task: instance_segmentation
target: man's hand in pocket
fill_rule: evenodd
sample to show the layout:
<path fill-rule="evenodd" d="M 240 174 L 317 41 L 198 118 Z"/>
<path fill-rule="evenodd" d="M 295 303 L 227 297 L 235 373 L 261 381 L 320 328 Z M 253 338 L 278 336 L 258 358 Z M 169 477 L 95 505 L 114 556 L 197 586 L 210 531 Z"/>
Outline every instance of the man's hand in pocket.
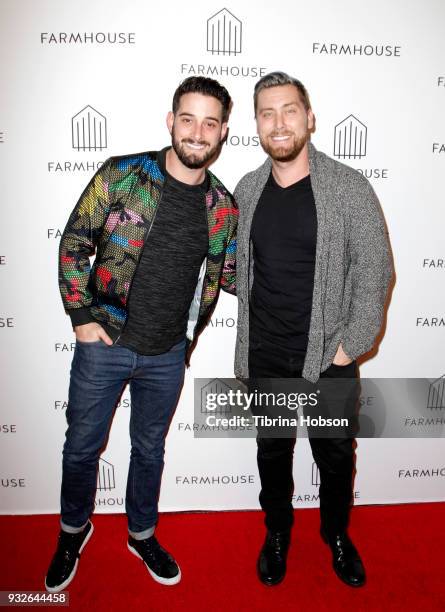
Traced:
<path fill-rule="evenodd" d="M 343 350 L 341 343 L 340 343 L 333 361 L 334 365 L 342 366 L 346 366 L 350 364 L 353 361 Z"/>
<path fill-rule="evenodd" d="M 113 344 L 112 339 L 108 335 L 100 324 L 93 322 L 81 325 L 75 326 L 74 330 L 75 332 L 76 340 L 87 343 L 91 342 L 95 342 L 101 340 L 109 346 Z"/>

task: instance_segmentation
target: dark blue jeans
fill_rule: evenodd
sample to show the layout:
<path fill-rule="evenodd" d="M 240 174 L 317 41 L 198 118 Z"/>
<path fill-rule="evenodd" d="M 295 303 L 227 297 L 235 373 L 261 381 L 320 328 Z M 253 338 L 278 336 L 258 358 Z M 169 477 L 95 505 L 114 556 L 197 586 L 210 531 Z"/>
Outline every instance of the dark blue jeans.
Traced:
<path fill-rule="evenodd" d="M 158 516 L 158 501 L 163 464 L 165 437 L 178 400 L 184 377 L 185 339 L 166 353 L 154 356 L 142 356 L 125 347 L 117 345 L 108 346 L 101 341 L 87 343 L 77 341 L 72 363 L 67 414 L 68 427 L 63 452 L 63 470 L 61 494 L 61 521 L 63 529 L 73 532 L 79 531 L 86 523 L 94 507 L 99 454 L 105 443 L 115 406 L 125 385 L 129 382 L 131 399 L 130 435 L 131 443 L 131 454 L 126 493 L 126 508 L 129 530 L 140 538 L 152 536 Z"/>

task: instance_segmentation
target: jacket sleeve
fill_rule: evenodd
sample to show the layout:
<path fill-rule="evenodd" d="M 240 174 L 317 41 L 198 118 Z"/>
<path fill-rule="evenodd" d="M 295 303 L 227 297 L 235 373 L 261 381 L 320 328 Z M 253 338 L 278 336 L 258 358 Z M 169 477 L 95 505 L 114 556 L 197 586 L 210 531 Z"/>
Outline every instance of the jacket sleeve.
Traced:
<path fill-rule="evenodd" d="M 222 274 L 220 284 L 223 290 L 233 295 L 236 295 L 236 254 L 237 236 L 238 212 L 238 207 L 235 201 L 232 199 L 232 207 L 230 211 L 230 219 L 228 237 Z"/>
<path fill-rule="evenodd" d="M 70 315 L 73 327 L 79 325 L 90 322 L 94 320 L 90 313 L 90 308 L 92 301 L 92 295 L 88 287 L 91 268 L 89 257 L 95 254 L 97 243 L 102 231 L 109 209 L 109 197 L 108 188 L 111 159 L 108 159 L 93 177 L 81 196 L 70 216 L 60 241 L 59 254 L 59 287 L 65 311 Z"/>
<path fill-rule="evenodd" d="M 389 240 L 383 216 L 378 199 L 371 185 L 367 181 L 361 183 L 358 191 L 351 200 L 351 230 L 349 244 L 350 265 L 352 269 L 352 296 L 349 312 L 341 342 L 344 351 L 352 360 L 370 350 L 373 346 L 382 324 L 386 296 L 393 273 L 393 266 Z"/>

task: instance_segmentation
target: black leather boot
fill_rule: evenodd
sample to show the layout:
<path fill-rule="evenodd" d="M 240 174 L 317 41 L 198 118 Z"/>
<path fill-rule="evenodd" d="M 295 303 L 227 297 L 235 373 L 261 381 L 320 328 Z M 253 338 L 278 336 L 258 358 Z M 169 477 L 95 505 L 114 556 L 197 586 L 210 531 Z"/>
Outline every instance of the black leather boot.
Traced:
<path fill-rule="evenodd" d="M 338 577 L 345 583 L 350 586 L 357 587 L 363 586 L 366 581 L 366 576 L 363 564 L 358 552 L 346 532 L 346 531 L 328 536 L 326 532 L 322 528 L 320 532 L 323 540 L 330 546 L 333 556 L 332 560 L 333 568 Z"/>
<path fill-rule="evenodd" d="M 268 586 L 273 586 L 278 584 L 284 579 L 286 572 L 286 562 L 290 541 L 290 530 L 286 531 L 280 532 L 267 531 L 266 538 L 260 553 L 257 564 L 258 576 L 262 583 Z"/>

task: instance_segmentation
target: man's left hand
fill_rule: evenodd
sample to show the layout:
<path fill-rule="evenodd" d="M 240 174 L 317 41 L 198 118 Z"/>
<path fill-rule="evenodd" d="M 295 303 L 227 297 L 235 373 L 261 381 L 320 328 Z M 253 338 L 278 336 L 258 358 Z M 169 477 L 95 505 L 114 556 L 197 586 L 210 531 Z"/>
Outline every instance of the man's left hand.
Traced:
<path fill-rule="evenodd" d="M 333 361 L 334 365 L 342 366 L 346 366 L 350 364 L 353 360 L 345 353 L 342 347 L 341 343 L 340 343 Z"/>

